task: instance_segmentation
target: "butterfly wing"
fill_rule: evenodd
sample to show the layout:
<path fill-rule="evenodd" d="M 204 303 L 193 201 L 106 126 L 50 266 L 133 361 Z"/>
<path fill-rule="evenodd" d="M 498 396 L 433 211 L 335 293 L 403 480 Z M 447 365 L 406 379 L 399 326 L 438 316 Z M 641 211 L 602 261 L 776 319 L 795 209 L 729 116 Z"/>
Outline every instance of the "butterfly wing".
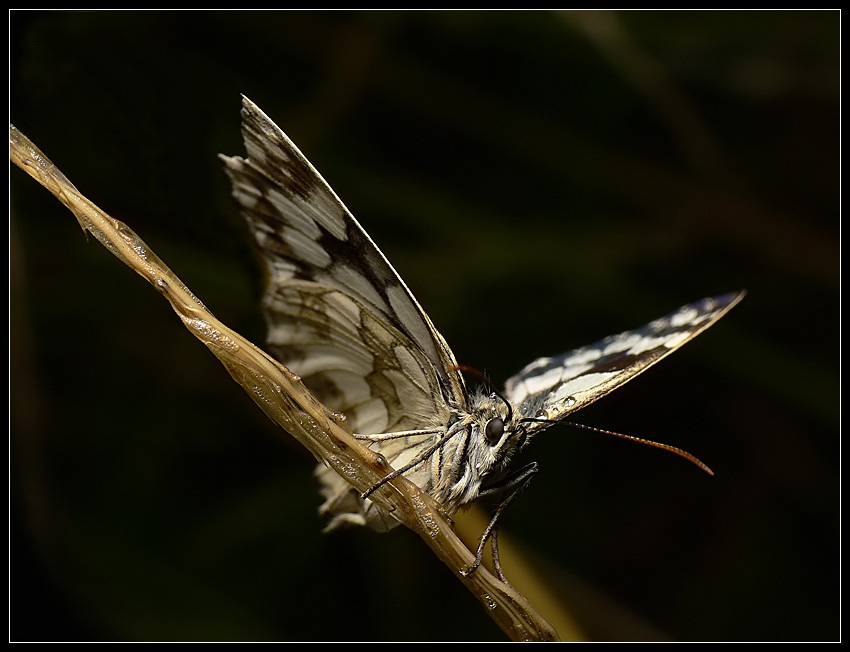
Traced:
<path fill-rule="evenodd" d="M 267 269 L 267 286 L 262 305 L 268 328 L 267 345 L 271 353 L 302 379 L 307 387 L 330 409 L 345 414 L 353 433 L 374 434 L 431 428 L 448 423 L 451 408 L 467 408 L 466 389 L 450 348 L 389 262 L 321 176 L 283 132 L 251 101 L 243 97 L 242 128 L 248 158 L 222 156 L 234 193 Z M 366 524 L 378 530 L 389 529 L 398 523 L 368 500 L 363 501 L 335 471 L 321 465 L 317 471 L 326 501 L 319 511 L 333 516 L 328 529 L 347 523 Z M 434 433 L 373 442 L 372 448 L 380 452 L 399 469 L 435 440 Z M 408 478 L 427 491 L 431 480 L 431 468 L 423 463 L 408 473 Z"/>
<path fill-rule="evenodd" d="M 268 274 L 263 306 L 268 326 L 268 347 L 277 358 L 304 379 L 306 385 L 331 409 L 345 413 L 355 432 L 370 434 L 427 427 L 447 415 L 447 404 L 466 406 L 466 392 L 452 352 L 392 266 L 317 171 L 286 136 L 255 104 L 243 97 L 242 128 L 248 158 L 222 156 L 238 203 L 265 262 Z"/>
<path fill-rule="evenodd" d="M 744 296 L 744 291 L 699 301 L 685 306 L 640 328 L 608 337 L 596 343 L 558 356 L 541 358 L 531 363 L 507 381 L 505 395 L 515 408 L 518 418 L 530 418 L 556 421 L 596 400 L 628 381 L 680 347 L 717 321 Z M 531 422 L 526 429 L 529 435 L 552 424 Z"/>

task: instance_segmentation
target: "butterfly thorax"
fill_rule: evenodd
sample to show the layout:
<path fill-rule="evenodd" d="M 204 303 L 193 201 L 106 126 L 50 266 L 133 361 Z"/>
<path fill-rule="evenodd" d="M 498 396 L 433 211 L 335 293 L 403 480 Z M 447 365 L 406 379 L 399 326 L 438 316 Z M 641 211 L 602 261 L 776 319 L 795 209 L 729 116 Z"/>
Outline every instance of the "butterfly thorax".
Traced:
<path fill-rule="evenodd" d="M 457 413 L 445 432 L 450 435 L 455 432 L 435 454 L 431 461 L 433 474 L 438 478 L 430 493 L 452 510 L 476 500 L 483 494 L 492 492 L 506 473 L 512 456 L 526 442 L 525 432 L 512 417 L 513 412 L 505 402 L 494 394 L 478 392 L 470 396 L 470 409 L 463 413 Z"/>

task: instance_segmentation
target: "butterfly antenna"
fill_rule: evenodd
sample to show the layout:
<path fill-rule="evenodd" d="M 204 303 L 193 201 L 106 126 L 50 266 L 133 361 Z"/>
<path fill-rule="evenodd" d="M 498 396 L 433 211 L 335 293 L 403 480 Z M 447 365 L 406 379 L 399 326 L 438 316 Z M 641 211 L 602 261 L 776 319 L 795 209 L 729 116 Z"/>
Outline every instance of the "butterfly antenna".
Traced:
<path fill-rule="evenodd" d="M 705 464 L 695 456 L 685 450 L 669 445 L 637 437 L 573 422 L 557 422 L 565 425 L 569 425 L 578 428 L 621 438 L 650 446 L 673 453 L 691 462 L 708 474 L 714 477 L 714 472 Z M 547 419 L 526 418 L 520 421 L 527 421 L 551 423 L 556 423 Z"/>
<path fill-rule="evenodd" d="M 505 403 L 508 411 L 507 417 L 505 420 L 505 424 L 510 423 L 513 413 L 513 408 L 511 404 L 499 390 L 494 386 L 486 375 L 477 369 L 464 365 L 456 365 L 451 366 L 452 369 L 471 374 L 478 378 L 501 400 Z"/>

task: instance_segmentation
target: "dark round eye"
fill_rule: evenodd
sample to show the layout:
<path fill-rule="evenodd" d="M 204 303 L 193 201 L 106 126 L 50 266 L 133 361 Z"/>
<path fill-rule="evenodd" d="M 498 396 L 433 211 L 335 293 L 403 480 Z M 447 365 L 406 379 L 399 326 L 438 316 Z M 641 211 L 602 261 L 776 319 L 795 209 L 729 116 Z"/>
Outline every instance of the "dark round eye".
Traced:
<path fill-rule="evenodd" d="M 500 418 L 496 417 L 491 419 L 486 423 L 484 431 L 485 438 L 490 445 L 493 446 L 499 442 L 504 432 L 504 421 Z"/>

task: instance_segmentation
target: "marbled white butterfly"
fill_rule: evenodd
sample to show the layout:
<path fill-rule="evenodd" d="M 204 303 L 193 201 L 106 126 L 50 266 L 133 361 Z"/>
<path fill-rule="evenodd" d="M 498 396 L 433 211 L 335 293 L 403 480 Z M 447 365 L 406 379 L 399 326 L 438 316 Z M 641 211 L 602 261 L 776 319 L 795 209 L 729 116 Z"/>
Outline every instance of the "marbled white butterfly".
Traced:
<path fill-rule="evenodd" d="M 485 495 L 506 491 L 511 499 L 536 469 L 536 463 L 512 470 L 509 460 L 531 437 L 631 379 L 713 324 L 744 296 L 742 291 L 692 303 L 639 329 L 615 335 L 565 354 L 537 359 L 508 380 L 502 393 L 489 388 L 469 393 L 452 351 L 396 271 L 326 182 L 290 140 L 255 104 L 243 97 L 242 128 L 248 158 L 222 156 L 238 202 L 268 269 L 267 289 L 263 301 L 270 352 L 304 380 L 305 385 L 330 409 L 345 415 L 354 435 L 385 456 L 394 468 L 440 501 L 449 513 Z M 320 465 L 318 472 L 325 501 L 320 510 L 331 517 L 328 530 L 343 524 L 362 524 L 384 532 L 399 523 L 349 486 L 335 471 Z M 482 538 L 479 555 L 495 520 Z M 690 457 L 681 450 L 660 446 Z"/>

